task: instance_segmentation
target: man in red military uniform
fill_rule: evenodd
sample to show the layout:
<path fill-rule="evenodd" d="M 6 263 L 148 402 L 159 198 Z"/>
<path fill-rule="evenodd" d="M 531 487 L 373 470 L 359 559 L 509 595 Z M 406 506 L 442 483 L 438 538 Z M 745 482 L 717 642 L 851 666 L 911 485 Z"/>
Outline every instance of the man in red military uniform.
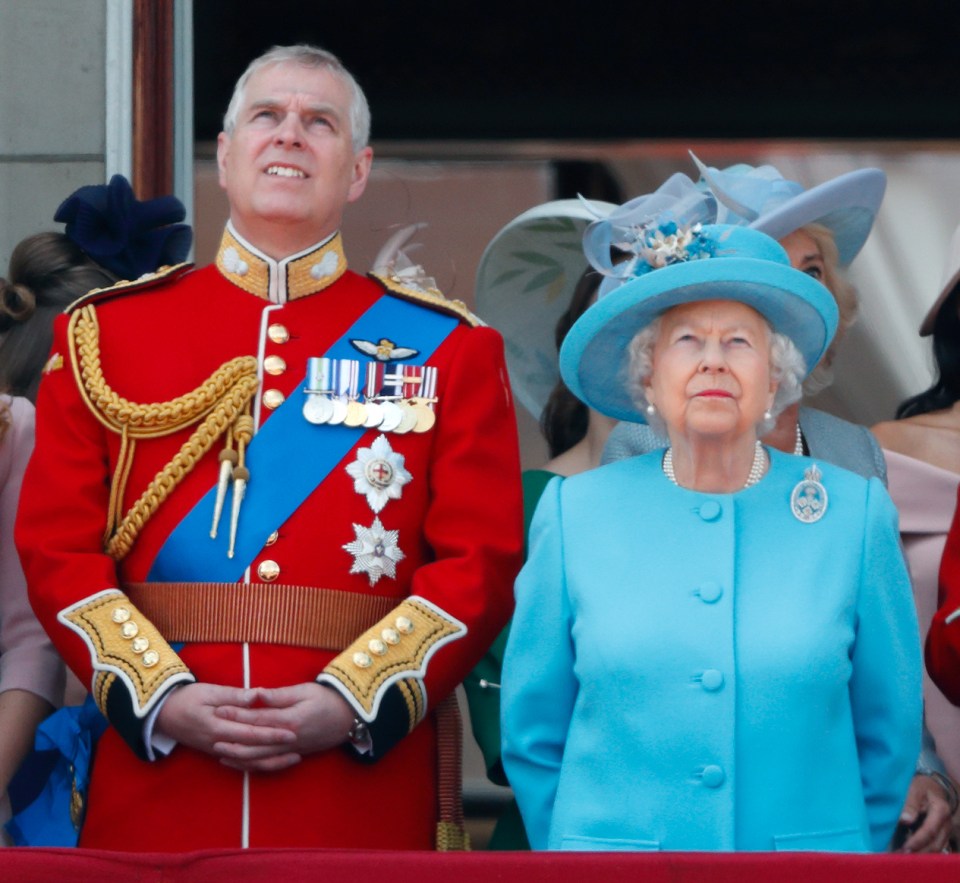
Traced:
<path fill-rule="evenodd" d="M 88 295 L 60 319 L 38 402 L 37 449 L 24 483 L 17 535 L 35 609 L 59 650 L 86 683 L 111 725 L 98 743 L 80 846 L 131 850 L 306 846 L 429 848 L 462 845 L 452 787 L 458 785 L 457 722 L 446 713 L 451 692 L 499 631 L 509 614 L 521 543 L 520 488 L 516 434 L 499 336 L 421 279 L 405 276 L 360 277 L 347 269 L 339 231 L 343 208 L 362 194 L 371 163 L 365 98 L 336 58 L 311 47 L 288 47 L 261 56 L 240 79 L 219 140 L 218 163 L 231 214 L 215 264 L 197 271 L 183 266 Z"/>

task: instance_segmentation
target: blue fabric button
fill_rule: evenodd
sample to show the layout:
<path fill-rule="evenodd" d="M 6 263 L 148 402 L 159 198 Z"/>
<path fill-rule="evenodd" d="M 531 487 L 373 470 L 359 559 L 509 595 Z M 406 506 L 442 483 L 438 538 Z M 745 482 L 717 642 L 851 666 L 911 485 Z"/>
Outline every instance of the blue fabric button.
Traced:
<path fill-rule="evenodd" d="M 725 774 L 722 768 L 717 765 L 708 765 L 703 769 L 702 780 L 705 786 L 711 788 L 717 788 L 721 786 L 725 780 Z"/>
<path fill-rule="evenodd" d="M 712 692 L 719 690 L 724 685 L 724 675 L 718 670 L 712 669 L 704 670 L 701 680 L 702 689 Z"/>
<path fill-rule="evenodd" d="M 712 500 L 707 500 L 699 506 L 699 515 L 704 521 L 711 522 L 717 520 L 722 513 L 722 508 L 719 502 Z"/>
<path fill-rule="evenodd" d="M 708 581 L 701 584 L 698 589 L 698 595 L 703 602 L 712 604 L 719 600 L 723 594 L 723 588 L 719 583 L 712 581 Z"/>

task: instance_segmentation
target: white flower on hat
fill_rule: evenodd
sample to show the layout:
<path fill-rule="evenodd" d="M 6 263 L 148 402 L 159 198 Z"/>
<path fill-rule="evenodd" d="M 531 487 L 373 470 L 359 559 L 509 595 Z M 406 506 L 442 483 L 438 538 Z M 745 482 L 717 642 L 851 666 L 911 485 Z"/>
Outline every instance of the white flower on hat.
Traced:
<path fill-rule="evenodd" d="M 689 249 L 702 229 L 700 224 L 689 227 L 676 227 L 672 226 L 673 232 L 668 232 L 663 228 L 658 228 L 647 234 L 638 237 L 638 247 L 639 255 L 652 267 L 658 269 L 674 263 L 688 260 L 691 256 Z"/>
<path fill-rule="evenodd" d="M 412 475 L 404 467 L 405 457 L 393 451 L 385 435 L 380 434 L 370 446 L 358 448 L 356 460 L 346 466 L 346 471 L 354 480 L 354 488 L 357 493 L 365 496 L 370 507 L 374 513 L 379 513 L 389 500 L 401 498 L 403 486 L 412 480 Z"/>

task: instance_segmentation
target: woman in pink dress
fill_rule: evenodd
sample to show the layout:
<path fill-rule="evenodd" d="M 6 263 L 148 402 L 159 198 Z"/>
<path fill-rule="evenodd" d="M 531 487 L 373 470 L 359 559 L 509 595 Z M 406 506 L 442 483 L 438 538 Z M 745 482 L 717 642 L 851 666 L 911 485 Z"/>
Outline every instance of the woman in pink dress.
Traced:
<path fill-rule="evenodd" d="M 954 233 L 940 292 L 920 327 L 921 336 L 933 335 L 933 352 L 939 375 L 932 387 L 900 404 L 894 421 L 877 424 L 872 430 L 883 447 L 887 463 L 889 492 L 900 512 L 901 534 L 911 574 L 921 634 L 925 637 L 938 604 L 938 575 L 946 536 L 956 509 L 960 470 L 960 287 L 960 226 Z M 942 782 L 951 797 L 951 811 L 957 812 L 956 782 L 960 782 L 960 710 L 950 703 L 925 672 L 924 681 L 925 721 L 952 782 Z"/>

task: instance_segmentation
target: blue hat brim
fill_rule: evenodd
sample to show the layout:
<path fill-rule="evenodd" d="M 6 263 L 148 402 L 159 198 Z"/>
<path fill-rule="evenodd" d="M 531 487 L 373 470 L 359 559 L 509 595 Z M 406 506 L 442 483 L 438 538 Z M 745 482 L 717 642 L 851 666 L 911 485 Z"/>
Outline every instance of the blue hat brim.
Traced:
<path fill-rule="evenodd" d="M 573 325 L 560 351 L 560 372 L 570 390 L 590 407 L 617 419 L 645 423 L 644 415 L 632 399 L 628 387 L 629 344 L 636 334 L 668 309 L 677 305 L 712 300 L 732 300 L 748 305 L 765 317 L 774 330 L 790 338 L 803 356 L 809 371 L 819 362 L 832 339 L 838 320 L 838 309 L 830 292 L 812 277 L 789 266 L 784 251 L 774 242 L 765 237 L 769 254 L 764 257 L 717 257 L 674 264 L 632 279 L 599 300 Z M 748 228 L 713 228 L 739 231 L 730 240 L 752 233 Z"/>
<path fill-rule="evenodd" d="M 886 175 L 880 169 L 868 168 L 847 173 L 804 191 L 756 219 L 750 226 L 778 240 L 809 224 L 820 224 L 832 232 L 838 251 L 840 267 L 846 267 L 851 263 L 866 242 L 883 199 L 886 185 Z"/>

